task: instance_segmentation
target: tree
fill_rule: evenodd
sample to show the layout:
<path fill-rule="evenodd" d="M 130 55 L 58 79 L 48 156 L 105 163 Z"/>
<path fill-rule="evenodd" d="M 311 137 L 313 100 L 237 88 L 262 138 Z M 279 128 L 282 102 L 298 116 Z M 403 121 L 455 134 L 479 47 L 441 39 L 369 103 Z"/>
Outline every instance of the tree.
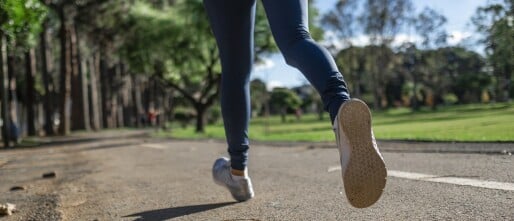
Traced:
<path fill-rule="evenodd" d="M 360 21 L 364 28 L 364 33 L 369 35 L 371 45 L 378 45 L 375 52 L 377 57 L 374 70 L 370 72 L 370 79 L 373 90 L 374 104 L 374 109 L 379 109 L 382 107 L 384 100 L 385 88 L 384 90 L 385 77 L 390 69 L 392 58 L 391 53 L 387 49 L 392 44 L 396 37 L 398 32 L 402 29 L 405 23 L 410 19 L 410 12 L 414 9 L 410 0 L 366 0 L 363 6 L 364 13 L 360 16 Z"/>
<path fill-rule="evenodd" d="M 424 85 L 432 86 L 431 87 L 430 95 L 437 98 L 441 96 L 440 93 L 441 91 L 437 89 L 440 85 L 435 82 L 439 82 L 439 74 L 435 72 L 430 72 L 430 70 L 435 70 L 428 67 L 430 63 L 425 56 L 426 53 L 419 51 L 414 43 L 409 43 L 405 45 L 403 65 L 409 74 L 412 82 L 411 103 L 412 110 L 418 110 L 420 106 L 418 92 L 420 87 L 421 81 L 424 77 L 429 76 L 430 82 Z M 433 9 L 426 7 L 413 19 L 412 23 L 416 31 L 422 37 L 421 48 L 427 50 L 434 47 L 441 47 L 445 45 L 448 35 L 445 29 L 445 25 L 447 21 L 446 17 Z M 433 108 L 435 109 L 437 102 L 431 102 Z"/>
<path fill-rule="evenodd" d="M 46 9 L 39 1 L 23 0 L 5 0 L 0 3 L 0 47 L 1 51 L 0 56 L 0 76 L 1 84 L 0 88 L 2 103 L 2 119 L 3 123 L 2 132 L 5 147 L 9 147 L 10 131 L 12 122 L 8 115 L 7 96 L 7 81 L 6 77 L 8 71 L 5 58 L 7 57 L 7 47 L 14 47 L 14 42 L 16 42 L 19 47 L 26 49 L 32 48 L 35 44 L 38 34 L 41 29 L 40 25 L 46 14 Z M 27 72 L 28 76 L 33 76 L 34 73 L 28 73 L 34 71 L 34 61 L 29 60 L 34 58 L 29 54 L 27 61 L 31 67 L 28 67 Z M 29 110 L 29 115 L 33 118 L 34 112 Z M 33 103 L 26 104 L 29 108 L 33 108 Z M 34 84 L 26 86 L 28 88 L 33 88 Z"/>
<path fill-rule="evenodd" d="M 60 78 L 59 82 L 60 102 L 59 106 L 60 118 L 59 133 L 64 135 L 69 133 L 71 129 L 89 129 L 89 113 L 87 91 L 84 82 L 85 77 L 82 71 L 82 62 L 80 48 L 80 37 L 78 33 L 77 18 L 84 17 L 83 12 L 94 11 L 101 15 L 102 10 L 97 10 L 99 5 L 103 5 L 110 2 L 115 2 L 112 0 L 87 0 L 83 1 L 73 0 L 63 0 L 51 1 L 49 0 L 44 2 L 57 14 L 58 21 L 60 22 L 59 26 L 60 62 Z M 91 21 L 96 20 L 88 16 Z M 109 20 L 104 17 L 103 19 Z"/>
<path fill-rule="evenodd" d="M 336 56 L 336 62 L 340 70 L 345 74 L 345 78 L 347 79 L 350 92 L 353 96 L 358 98 L 362 97 L 364 84 L 363 80 L 366 79 L 367 71 L 366 65 L 369 63 L 366 49 L 362 47 L 351 46 L 340 51 Z"/>
<path fill-rule="evenodd" d="M 329 28 L 335 35 L 337 39 L 343 39 L 343 43 L 347 46 L 352 46 L 353 37 L 363 34 L 369 38 L 370 44 L 377 47 L 368 47 L 372 52 L 366 55 L 367 62 L 361 59 L 356 59 L 359 51 L 354 49 L 344 52 L 345 58 L 341 57 L 346 62 L 353 67 L 346 68 L 341 64 L 342 69 L 348 69 L 344 73 L 355 79 L 360 79 L 359 77 L 362 73 L 364 62 L 367 65 L 372 63 L 377 67 L 367 67 L 369 83 L 372 90 L 374 107 L 379 110 L 385 102 L 385 88 L 387 77 L 392 68 L 392 54 L 389 49 L 397 34 L 411 17 L 410 12 L 413 8 L 410 0 L 369 0 L 360 2 L 353 0 L 343 0 L 337 2 L 333 10 L 323 17 L 322 21 L 325 27 Z M 356 87 L 358 92 L 360 97 L 360 87 Z M 356 69 L 360 69 L 358 75 Z"/>
<path fill-rule="evenodd" d="M 90 97 L 89 106 L 91 123 L 94 129 L 138 125 L 140 117 L 144 114 L 144 103 L 145 96 L 141 96 L 150 84 L 145 84 L 148 77 L 136 78 L 137 70 L 131 69 L 127 59 L 124 55 L 124 49 L 134 25 L 131 21 L 129 13 L 138 1 L 111 0 L 107 1 L 97 0 L 78 8 L 78 13 L 75 17 L 75 22 L 83 43 L 87 43 L 88 47 L 83 47 L 81 55 L 88 65 L 85 66 L 81 79 L 87 81 L 90 93 L 84 95 Z M 159 4 L 166 5 L 168 1 L 151 1 L 152 4 Z"/>
<path fill-rule="evenodd" d="M 320 95 L 313 86 L 309 84 L 304 85 L 292 88 L 293 91 L 298 95 L 302 102 L 300 106 L 300 109 L 305 112 L 314 112 L 318 114 L 318 118 L 319 120 L 323 120 L 323 116 L 325 111 L 323 103 Z M 297 113 L 297 118 L 299 119 L 301 115 Z"/>
<path fill-rule="evenodd" d="M 55 133 L 53 125 L 53 121 L 54 107 L 52 100 L 53 86 L 51 89 L 51 78 L 52 80 L 51 71 L 52 63 L 51 54 L 48 45 L 50 44 L 49 40 L 50 38 L 48 28 L 49 30 L 49 20 L 50 19 L 46 18 L 42 25 L 42 31 L 40 35 L 40 40 L 39 44 L 40 48 L 41 64 L 41 71 L 43 86 L 43 96 L 44 122 L 45 122 L 43 127 L 45 132 L 45 135 L 49 136 Z"/>
<path fill-rule="evenodd" d="M 9 147 L 10 132 L 9 131 L 10 119 L 8 113 L 8 90 L 7 92 L 8 84 L 7 80 L 6 55 L 6 42 L 4 34 L 0 32 L 0 88 L 1 102 L 2 135 L 4 147 Z"/>
<path fill-rule="evenodd" d="M 332 31 L 337 39 L 341 39 L 347 46 L 351 46 L 353 44 L 351 38 L 355 36 L 359 30 L 357 24 L 357 16 L 358 0 L 341 0 L 336 3 L 335 7 L 322 17 L 321 21 L 324 27 L 325 27 Z"/>
<path fill-rule="evenodd" d="M 341 40 L 346 48 L 338 52 L 335 59 L 339 69 L 343 72 L 346 80 L 347 80 L 350 92 L 354 97 L 362 97 L 361 88 L 362 83 L 360 79 L 363 79 L 365 58 L 362 48 L 356 47 L 353 46 L 352 38 L 356 36 L 360 30 L 357 21 L 358 16 L 357 11 L 359 5 L 357 0 L 343 0 L 337 2 L 334 8 L 326 14 L 323 17 L 321 21 L 324 27 L 331 30 L 337 40 L 337 41 L 332 44 L 339 44 Z M 338 48 L 334 45 L 330 47 Z"/>
<path fill-rule="evenodd" d="M 265 82 L 259 79 L 255 79 L 250 82 L 251 107 L 252 111 L 252 116 L 258 116 L 263 110 L 263 108 L 267 108 L 269 98 L 269 94 L 267 90 Z"/>
<path fill-rule="evenodd" d="M 301 105 L 302 104 L 302 100 L 298 97 L 298 95 L 291 90 L 286 88 L 274 88 L 270 95 L 270 104 L 272 108 L 279 111 L 281 116 L 282 122 L 286 122 L 286 115 L 288 110 L 294 110 L 298 109 Z"/>
<path fill-rule="evenodd" d="M 445 29 L 445 24 L 448 22 L 445 16 L 433 9 L 426 7 L 417 17 L 414 22 L 414 24 L 416 31 L 422 38 L 422 47 L 425 49 L 444 46 L 446 44 L 448 35 Z"/>
<path fill-rule="evenodd" d="M 514 1 L 510 0 L 504 0 L 502 1 L 494 1 L 490 4 L 486 6 L 478 8 L 476 13 L 472 19 L 472 21 L 478 31 L 484 34 L 484 38 L 480 41 L 486 45 L 486 52 L 489 64 L 493 68 L 493 73 L 496 78 L 496 101 L 508 101 L 513 93 L 512 80 L 513 82 L 512 75 L 514 71 Z"/>
<path fill-rule="evenodd" d="M 147 74 L 164 87 L 171 87 L 187 100 L 196 111 L 197 123 L 197 132 L 204 132 L 205 115 L 209 107 L 213 105 L 219 94 L 220 69 L 219 59 L 214 40 L 210 35 L 210 31 L 201 1 L 186 1 L 178 3 L 172 8 L 159 10 L 143 3 L 136 4 L 130 14 L 128 22 L 133 24 L 132 33 L 128 39 L 124 49 L 124 55 L 128 60 L 131 68 L 138 72 Z"/>
<path fill-rule="evenodd" d="M 125 45 L 124 54 L 133 70 L 150 75 L 164 86 L 173 88 L 182 97 L 186 99 L 196 112 L 196 132 L 204 132 L 205 116 L 207 111 L 218 99 L 221 76 L 220 60 L 214 37 L 212 36 L 210 27 L 201 0 L 193 1 L 176 1 L 172 8 L 156 9 L 144 3 L 140 3 L 133 7 L 127 22 L 131 26 L 130 37 Z M 261 55 L 277 49 L 267 23 L 262 20 L 265 16 L 263 9 L 259 7 L 257 13 L 255 40 L 257 59 Z"/>
<path fill-rule="evenodd" d="M 420 106 L 420 97 L 421 97 L 419 92 L 421 87 L 421 80 L 423 72 L 422 73 L 423 68 L 422 68 L 424 60 L 422 60 L 422 52 L 418 49 L 414 43 L 409 43 L 402 45 L 401 49 L 400 54 L 402 61 L 402 67 L 410 78 L 412 86 L 408 85 L 407 89 L 411 89 L 406 92 L 410 97 L 409 102 L 413 110 L 419 110 Z"/>
<path fill-rule="evenodd" d="M 473 103 L 480 102 L 481 96 L 483 91 L 487 90 L 491 82 L 491 77 L 484 70 L 485 64 L 485 60 L 480 54 L 461 47 L 445 47 L 433 51 L 429 51 L 427 56 L 431 59 L 434 67 L 435 67 L 433 76 L 437 76 L 441 80 L 426 80 L 427 84 L 434 88 L 438 93 L 443 94 L 448 91 L 456 95 L 459 103 Z"/>

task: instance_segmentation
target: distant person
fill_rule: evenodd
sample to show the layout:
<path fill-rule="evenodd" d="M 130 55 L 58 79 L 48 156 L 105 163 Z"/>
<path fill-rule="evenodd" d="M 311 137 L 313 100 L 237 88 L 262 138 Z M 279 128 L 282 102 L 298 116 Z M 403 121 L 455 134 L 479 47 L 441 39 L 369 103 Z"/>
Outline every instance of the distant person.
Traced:
<path fill-rule="evenodd" d="M 303 114 L 302 110 L 301 108 L 297 108 L 295 111 L 295 116 L 297 120 L 300 120 Z"/>
<path fill-rule="evenodd" d="M 156 126 L 157 124 L 157 116 L 158 114 L 156 110 L 152 107 L 150 107 L 148 111 L 148 121 L 151 127 L 152 126 Z"/>
<path fill-rule="evenodd" d="M 386 171 L 385 164 L 376 144 L 371 127 L 371 115 L 366 103 L 356 99 L 351 99 L 346 84 L 333 59 L 328 51 L 314 42 L 308 30 L 308 0 L 262 0 L 275 40 L 287 63 L 300 70 L 321 95 L 325 110 L 329 112 L 335 133 L 340 156 L 344 186 L 347 197 L 352 206 L 363 208 L 374 204 L 382 194 L 386 181 Z M 222 113 L 230 158 L 220 158 L 215 161 L 212 171 L 215 182 L 226 187 L 237 201 L 245 201 L 255 197 L 248 171 L 247 164 L 249 147 L 248 128 L 250 113 L 249 79 L 254 59 L 254 27 L 256 0 L 203 0 L 218 45 L 222 67 L 221 100 Z"/>

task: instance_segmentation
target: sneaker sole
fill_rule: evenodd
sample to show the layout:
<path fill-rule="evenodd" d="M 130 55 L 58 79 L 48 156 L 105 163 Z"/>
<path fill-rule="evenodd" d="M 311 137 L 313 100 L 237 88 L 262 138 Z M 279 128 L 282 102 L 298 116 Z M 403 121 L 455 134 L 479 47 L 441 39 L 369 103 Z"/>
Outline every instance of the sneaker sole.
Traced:
<path fill-rule="evenodd" d="M 343 173 L 343 179 L 346 195 L 351 205 L 357 208 L 364 208 L 373 205 L 381 196 L 386 183 L 387 171 L 383 160 L 373 146 L 371 130 L 371 114 L 367 105 L 363 102 L 356 99 L 352 99 L 344 104 L 339 111 L 339 125 L 348 138 L 351 153 L 349 161 L 346 169 Z"/>

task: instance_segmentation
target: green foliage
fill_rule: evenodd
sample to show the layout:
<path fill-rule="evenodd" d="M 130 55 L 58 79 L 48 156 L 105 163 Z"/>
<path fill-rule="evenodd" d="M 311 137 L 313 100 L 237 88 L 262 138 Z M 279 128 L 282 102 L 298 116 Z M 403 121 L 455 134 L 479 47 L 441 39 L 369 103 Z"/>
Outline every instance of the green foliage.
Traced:
<path fill-rule="evenodd" d="M 493 69 L 493 73 L 496 77 L 496 90 L 497 100 L 502 101 L 509 100 L 511 90 L 513 86 L 511 81 L 514 70 L 514 2 L 511 0 L 505 0 L 503 1 L 492 1 L 486 6 L 478 8 L 476 14 L 473 16 L 472 21 L 478 31 L 484 34 L 482 41 L 486 46 L 486 52 L 488 56 L 488 61 Z"/>
<path fill-rule="evenodd" d="M 388 45 L 392 43 L 397 34 L 402 28 L 405 23 L 409 21 L 409 14 L 413 10 L 413 6 L 411 0 L 366 0 L 363 5 L 363 13 L 360 17 L 364 30 L 364 32 L 370 36 L 372 44 L 383 44 Z"/>
<path fill-rule="evenodd" d="M 300 107 L 302 103 L 302 101 L 298 96 L 298 95 L 291 90 L 286 88 L 276 88 L 271 92 L 270 99 L 270 105 L 274 108 L 281 110 L 290 109 L 290 110 L 294 110 Z"/>
<path fill-rule="evenodd" d="M 219 105 L 215 105 L 217 106 L 213 106 L 209 111 L 208 122 L 210 125 L 217 123 L 222 119 L 222 115 L 221 108 Z"/>
<path fill-rule="evenodd" d="M 271 33 L 271 31 L 262 2 L 258 1 L 256 11 L 254 36 L 255 46 L 255 52 L 257 56 L 255 58 L 257 62 L 261 62 L 261 56 L 271 54 L 269 53 L 277 52 L 278 48 Z M 317 24 L 317 18 L 319 14 L 318 10 L 314 5 L 314 1 L 312 0 L 308 2 L 309 4 L 309 30 L 313 38 L 320 41 L 323 37 L 323 31 Z"/>
<path fill-rule="evenodd" d="M 130 26 L 126 41 L 122 49 L 122 53 L 129 63 L 131 70 L 137 73 L 148 74 L 152 73 L 154 69 L 154 65 L 157 61 L 164 62 L 169 59 L 171 53 L 173 53 L 172 49 L 176 43 L 176 38 L 182 28 L 177 24 L 179 19 L 174 8 L 170 8 L 159 10 L 154 8 L 149 4 L 142 1 L 137 1 L 131 8 L 127 17 L 126 26 Z M 168 68 L 169 63 L 166 63 L 166 68 Z"/>
<path fill-rule="evenodd" d="M 204 81 L 208 71 L 206 66 L 210 66 L 216 74 L 219 74 L 221 69 L 219 61 L 217 49 L 215 41 L 211 34 L 211 30 L 209 24 L 208 19 L 201 0 L 188 0 L 176 4 L 177 14 L 180 18 L 177 24 L 181 27 L 178 33 L 175 33 L 175 39 L 173 47 L 168 49 L 172 54 L 172 61 L 175 69 L 170 71 L 167 77 L 175 80 L 178 76 L 181 80 L 186 78 L 191 82 L 200 82 Z"/>
<path fill-rule="evenodd" d="M 338 1 L 333 9 L 323 16 L 321 20 L 322 24 L 327 28 L 333 31 L 333 32 L 337 37 L 342 39 L 351 45 L 349 38 L 353 37 L 356 33 L 358 31 L 357 27 L 357 14 L 358 0 L 346 0 L 344 1 Z"/>
<path fill-rule="evenodd" d="M 446 58 L 446 63 L 439 63 L 439 71 L 448 75 L 449 79 L 445 83 L 450 86 L 452 92 L 456 94 L 460 102 L 480 102 L 480 98 L 482 91 L 486 89 L 491 83 L 491 77 L 482 70 L 485 66 L 485 59 L 477 53 L 459 47 L 455 48 L 449 48 L 444 48 L 440 49 L 433 55 L 435 59 Z"/>
<path fill-rule="evenodd" d="M 261 62 L 261 59 L 259 55 L 268 54 L 279 51 L 277 46 L 270 31 L 270 27 L 265 13 L 264 7 L 258 2 L 256 10 L 255 25 L 254 31 L 255 51 L 258 56 L 255 57 L 257 62 Z"/>
<path fill-rule="evenodd" d="M 318 24 L 319 10 L 314 6 L 315 2 L 320 0 L 310 0 L 309 2 L 308 0 L 309 8 L 308 14 L 309 18 L 309 31 L 313 39 L 318 40 L 322 40 L 324 36 L 324 31 Z"/>
<path fill-rule="evenodd" d="M 158 70 L 163 72 L 163 77 L 169 81 L 182 86 L 186 89 L 193 91 L 199 87 L 204 87 L 203 83 L 210 71 L 219 76 L 221 70 L 216 43 L 211 31 L 207 17 L 201 0 L 195 0 L 187 1 L 176 1 L 171 7 L 157 8 L 146 1 L 136 1 L 129 12 L 124 25 L 129 27 L 126 40 L 122 51 L 124 56 L 129 62 L 131 69 L 138 73 L 153 74 Z M 262 4 L 259 3 L 257 7 L 255 33 L 256 60 L 259 61 L 260 56 L 278 50 L 271 33 Z M 323 32 L 311 22 L 312 35 L 316 38 L 321 38 Z M 317 14 L 317 10 L 311 4 L 310 18 L 312 22 Z"/>
<path fill-rule="evenodd" d="M 363 91 L 361 91 L 365 83 L 362 79 L 367 79 L 368 71 L 370 67 L 370 63 L 369 59 L 372 58 L 368 53 L 370 51 L 362 47 L 354 47 L 352 46 L 342 50 L 336 55 L 335 59 L 338 66 L 341 72 L 344 73 L 345 80 L 347 81 L 351 94 L 358 97 L 362 95 Z"/>
<path fill-rule="evenodd" d="M 455 94 L 451 93 L 450 94 L 446 94 L 443 98 L 445 104 L 452 105 L 457 103 L 458 102 L 458 98 Z"/>
<path fill-rule="evenodd" d="M 377 46 L 351 47 L 341 50 L 336 56 L 336 62 L 343 73 L 349 85 L 350 91 L 353 96 L 363 98 L 372 91 L 375 82 L 370 80 L 377 71 L 376 64 L 380 60 L 375 52 L 379 50 L 383 50 L 382 54 L 386 54 L 392 61 L 386 68 L 385 74 L 381 74 L 380 84 L 389 85 L 387 89 L 388 103 L 401 102 L 405 105 L 414 105 L 410 103 L 415 97 L 422 104 L 426 102 L 431 106 L 435 106 L 444 102 L 443 98 L 445 94 L 451 93 L 457 95 L 459 103 L 479 102 L 482 92 L 488 89 L 491 84 L 491 77 L 485 70 L 485 60 L 480 54 L 460 47 L 446 47 L 420 50 L 412 44 L 405 44 L 396 53 L 386 47 L 381 49 Z"/>
<path fill-rule="evenodd" d="M 131 26 L 130 33 L 124 48 L 124 53 L 132 69 L 136 72 L 146 74 L 153 74 L 157 70 L 162 72 L 164 78 L 177 84 L 196 85 L 195 87 L 185 87 L 194 89 L 204 81 L 207 71 L 205 66 L 210 64 L 213 72 L 220 73 L 220 66 L 218 61 L 216 45 L 211 33 L 207 18 L 203 8 L 202 1 L 177 1 L 173 7 L 158 9 L 149 4 L 142 1 L 137 2 L 132 8 L 129 14 L 127 23 Z"/>
<path fill-rule="evenodd" d="M 447 21 L 446 17 L 433 9 L 427 7 L 423 9 L 423 11 L 419 14 L 415 20 L 414 24 L 417 31 L 423 39 L 422 44 L 424 48 L 429 48 L 433 46 L 441 46 L 446 44 L 448 35 L 444 29 L 444 25 L 448 22 Z"/>
<path fill-rule="evenodd" d="M 251 104 L 252 112 L 257 114 L 258 115 L 263 108 L 266 103 L 269 99 L 269 94 L 267 90 L 265 82 L 259 79 L 255 79 L 250 82 L 250 86 Z"/>
<path fill-rule="evenodd" d="M 2 0 L 0 3 L 0 29 L 3 34 L 7 35 L 11 43 L 15 41 L 20 45 L 24 45 L 30 47 L 34 46 L 36 42 L 37 36 L 41 30 L 41 24 L 45 17 L 46 17 L 47 9 L 39 0 Z"/>

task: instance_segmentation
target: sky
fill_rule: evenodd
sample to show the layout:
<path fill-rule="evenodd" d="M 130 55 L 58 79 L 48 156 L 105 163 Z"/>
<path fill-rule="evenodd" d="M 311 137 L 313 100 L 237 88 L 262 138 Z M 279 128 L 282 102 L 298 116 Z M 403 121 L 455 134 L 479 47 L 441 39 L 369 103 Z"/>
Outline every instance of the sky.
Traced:
<path fill-rule="evenodd" d="M 453 36 L 449 41 L 449 44 L 457 44 L 466 38 L 472 35 L 473 31 L 473 27 L 469 25 L 471 16 L 472 16 L 477 8 L 486 4 L 488 0 L 412 0 L 417 12 L 427 6 L 432 8 L 443 14 L 447 19 L 446 29 L 449 34 Z M 276 87 L 292 87 L 302 85 L 307 83 L 307 81 L 300 72 L 286 64 L 281 54 L 277 53 L 267 57 L 266 62 L 260 65 L 256 65 L 252 74 L 252 79 L 258 78 L 261 79 L 267 83 L 269 89 Z M 316 5 L 320 11 L 321 14 L 330 10 L 337 0 L 317 0 Z M 405 38 L 408 36 L 402 36 Z"/>

